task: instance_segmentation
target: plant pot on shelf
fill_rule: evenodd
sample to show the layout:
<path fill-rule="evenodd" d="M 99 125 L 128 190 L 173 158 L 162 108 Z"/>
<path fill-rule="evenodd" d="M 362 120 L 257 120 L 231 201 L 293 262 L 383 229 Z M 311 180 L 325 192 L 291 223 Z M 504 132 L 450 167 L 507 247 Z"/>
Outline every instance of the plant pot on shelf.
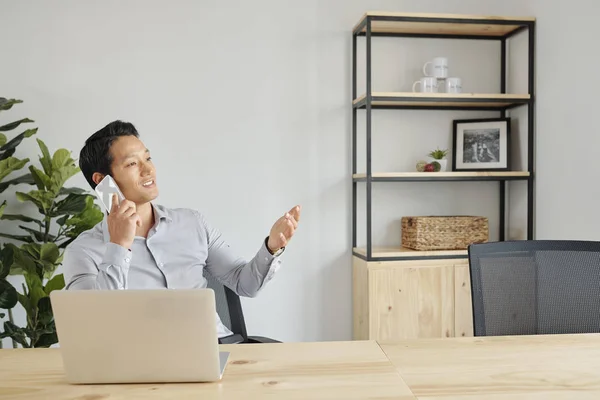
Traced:
<path fill-rule="evenodd" d="M 436 159 L 429 157 L 427 159 L 428 164 L 429 163 L 431 163 L 435 161 L 439 163 L 440 165 L 440 171 L 447 171 L 447 159 Z"/>

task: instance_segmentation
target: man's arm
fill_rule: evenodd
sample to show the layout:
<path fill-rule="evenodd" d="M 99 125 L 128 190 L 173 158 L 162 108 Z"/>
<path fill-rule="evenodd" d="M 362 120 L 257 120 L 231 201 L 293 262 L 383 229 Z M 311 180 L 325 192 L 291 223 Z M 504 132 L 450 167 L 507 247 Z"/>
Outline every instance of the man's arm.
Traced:
<path fill-rule="evenodd" d="M 121 289 L 127 289 L 127 277 L 132 256 L 131 251 L 119 245 L 112 243 L 107 243 L 105 252 L 99 266 L 90 253 L 88 253 L 81 245 L 76 245 L 68 246 L 65 252 L 63 263 L 65 283 L 65 289 L 70 290 L 81 290 L 102 289 L 106 290 Z"/>
<path fill-rule="evenodd" d="M 281 263 L 279 255 L 273 255 L 267 248 L 267 239 L 263 240 L 255 256 L 249 262 L 237 256 L 218 230 L 208 224 L 204 217 L 199 212 L 194 212 L 200 225 L 200 229 L 204 232 L 208 247 L 208 255 L 205 268 L 209 274 L 240 296 L 253 297 L 271 280 Z"/>

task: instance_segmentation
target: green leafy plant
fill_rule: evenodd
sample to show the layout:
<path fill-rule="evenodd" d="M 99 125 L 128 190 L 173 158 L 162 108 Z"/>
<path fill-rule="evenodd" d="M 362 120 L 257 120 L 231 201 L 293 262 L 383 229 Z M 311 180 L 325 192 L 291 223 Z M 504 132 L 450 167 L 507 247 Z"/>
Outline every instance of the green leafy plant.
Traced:
<path fill-rule="evenodd" d="M 442 150 L 438 148 L 438 149 L 432 151 L 428 154 L 429 156 L 430 157 L 436 160 L 441 160 L 445 157 L 447 156 L 448 152 L 446 149 Z"/>
<path fill-rule="evenodd" d="M 38 131 L 35 128 L 26 130 L 9 141 L 5 132 L 13 131 L 23 124 L 32 123 L 32 120 L 26 118 L 0 126 L 0 193 L 4 192 L 9 186 L 21 183 L 33 183 L 33 179 L 28 173 L 12 179 L 6 180 L 11 174 L 25 167 L 29 159 L 19 159 L 13 156 L 17 147 L 24 139 L 33 135 Z M 18 302 L 18 292 L 6 279 L 9 274 L 13 261 L 13 252 L 11 247 L 3 247 L 0 243 L 0 310 L 8 310 L 9 320 L 4 323 L 4 332 L 0 332 L 0 348 L 2 344 L 1 339 L 10 335 L 7 332 L 11 329 L 12 314 L 11 310 Z M 16 104 L 22 103 L 22 100 L 0 98 L 0 111 L 5 111 L 9 110 Z M 5 200 L 0 203 L 0 217 L 2 216 L 7 205 L 7 201 Z M 0 320 L 5 317 L 6 313 L 0 311 Z"/>
<path fill-rule="evenodd" d="M 15 183 L 28 183 L 36 186 L 28 192 L 16 191 L 16 198 L 21 202 L 33 205 L 40 215 L 34 216 L 19 214 L 3 214 L 0 219 L 16 222 L 23 234 L 0 233 L 0 237 L 23 243 L 19 246 L 9 243 L 4 246 L 1 259 L 3 264 L 2 274 L 7 273 L 5 265 L 10 265 L 8 273 L 23 276 L 25 281 L 22 287 L 22 293 L 17 293 L 17 301 L 25 310 L 27 317 L 27 325 L 19 328 L 11 319 L 4 322 L 4 331 L 0 336 L 9 337 L 24 347 L 48 347 L 58 341 L 49 296 L 52 291 L 63 289 L 65 284 L 63 274 L 55 274 L 57 267 L 62 263 L 65 247 L 84 231 L 90 229 L 103 219 L 103 213 L 94 202 L 94 197 L 82 189 L 64 187 L 67 181 L 80 171 L 68 150 L 60 148 L 51 155 L 43 140 L 36 139 L 42 154 L 39 158 L 40 168 L 33 165 L 29 166 L 29 174 Z"/>

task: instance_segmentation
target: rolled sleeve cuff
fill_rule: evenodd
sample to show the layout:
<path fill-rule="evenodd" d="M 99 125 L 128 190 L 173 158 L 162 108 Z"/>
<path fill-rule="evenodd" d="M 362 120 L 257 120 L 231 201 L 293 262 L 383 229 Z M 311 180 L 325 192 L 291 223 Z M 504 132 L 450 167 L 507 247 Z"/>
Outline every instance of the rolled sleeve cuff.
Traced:
<path fill-rule="evenodd" d="M 274 275 L 280 267 L 281 263 L 281 256 L 285 250 L 281 251 L 276 255 L 271 254 L 266 245 L 266 241 L 264 241 L 263 244 L 259 250 L 259 254 L 258 255 L 260 262 L 259 264 L 265 266 L 266 273 L 263 285 L 272 279 Z"/>
<path fill-rule="evenodd" d="M 109 242 L 107 245 L 102 264 L 101 265 L 105 270 L 111 266 L 116 266 L 120 267 L 126 271 L 129 267 L 131 262 L 132 256 L 132 252 L 129 250 L 115 243 Z"/>

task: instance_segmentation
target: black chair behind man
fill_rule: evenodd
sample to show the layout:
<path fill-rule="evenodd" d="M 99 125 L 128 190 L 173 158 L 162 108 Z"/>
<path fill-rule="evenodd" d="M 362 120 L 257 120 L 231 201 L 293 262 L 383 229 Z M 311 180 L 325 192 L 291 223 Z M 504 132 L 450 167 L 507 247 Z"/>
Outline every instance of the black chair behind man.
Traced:
<path fill-rule="evenodd" d="M 470 246 L 468 250 L 471 281 L 474 328 L 474 336 L 553 334 L 584 333 L 600 332 L 600 241 L 534 240 L 530 241 L 511 241 L 476 244 Z"/>
<path fill-rule="evenodd" d="M 270 338 L 259 336 L 248 336 L 247 333 L 241 302 L 239 296 L 230 289 L 219 282 L 209 274 L 205 272 L 204 276 L 208 281 L 207 287 L 213 289 L 215 293 L 215 299 L 217 312 L 222 322 L 233 334 L 229 336 L 219 339 L 219 342 L 223 344 L 246 343 L 281 343 L 278 341 Z"/>

